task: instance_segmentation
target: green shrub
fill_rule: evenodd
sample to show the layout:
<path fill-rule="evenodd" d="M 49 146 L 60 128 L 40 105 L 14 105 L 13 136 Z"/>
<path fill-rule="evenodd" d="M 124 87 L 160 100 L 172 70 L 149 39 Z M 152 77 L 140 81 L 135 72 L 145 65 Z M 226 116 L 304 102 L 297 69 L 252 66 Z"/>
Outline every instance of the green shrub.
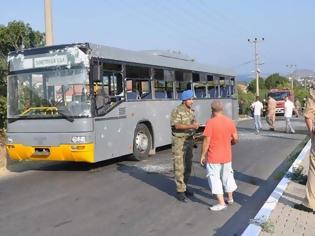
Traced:
<path fill-rule="evenodd" d="M 7 102 L 6 97 L 0 96 L 0 129 L 2 129 L 6 127 L 6 123 L 7 109 Z"/>

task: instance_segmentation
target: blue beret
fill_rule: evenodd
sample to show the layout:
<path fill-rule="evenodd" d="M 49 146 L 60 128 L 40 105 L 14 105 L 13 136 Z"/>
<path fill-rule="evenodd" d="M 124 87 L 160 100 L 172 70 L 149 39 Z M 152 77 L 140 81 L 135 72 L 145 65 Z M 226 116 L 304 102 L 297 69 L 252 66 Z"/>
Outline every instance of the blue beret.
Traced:
<path fill-rule="evenodd" d="M 181 95 L 181 100 L 184 101 L 188 100 L 194 97 L 192 90 L 185 90 Z"/>

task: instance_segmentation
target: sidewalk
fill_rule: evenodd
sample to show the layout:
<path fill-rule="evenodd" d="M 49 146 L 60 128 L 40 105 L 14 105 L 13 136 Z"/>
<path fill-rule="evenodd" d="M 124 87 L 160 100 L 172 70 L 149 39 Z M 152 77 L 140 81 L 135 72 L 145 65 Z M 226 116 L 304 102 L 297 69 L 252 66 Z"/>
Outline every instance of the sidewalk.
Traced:
<path fill-rule="evenodd" d="M 257 214 L 255 218 L 252 222 L 242 234 L 244 236 L 251 235 L 249 236 L 258 235 L 262 236 L 275 235 L 288 235 L 293 236 L 297 235 L 310 236 L 315 236 L 315 214 L 297 210 L 293 208 L 293 205 L 301 203 L 305 195 L 305 185 L 295 182 L 288 178 L 288 173 L 290 174 L 294 173 L 294 168 L 301 166 L 303 166 L 303 170 L 301 174 L 307 175 L 309 161 L 308 157 L 310 146 L 310 140 L 295 161 L 287 173 L 277 186 L 262 208 Z"/>

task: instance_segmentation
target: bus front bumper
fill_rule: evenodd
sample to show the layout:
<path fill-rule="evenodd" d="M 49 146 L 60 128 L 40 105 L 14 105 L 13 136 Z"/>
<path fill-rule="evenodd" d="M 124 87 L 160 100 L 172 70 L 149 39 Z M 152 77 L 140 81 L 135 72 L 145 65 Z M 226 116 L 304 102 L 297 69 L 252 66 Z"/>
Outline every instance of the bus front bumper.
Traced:
<path fill-rule="evenodd" d="M 27 160 L 38 160 L 61 161 L 65 161 L 84 162 L 93 163 L 95 162 L 94 157 L 94 144 L 64 144 L 57 146 L 45 146 L 41 147 L 37 146 L 28 146 L 20 144 L 7 144 L 6 149 L 8 154 L 11 159 L 20 161 Z"/>

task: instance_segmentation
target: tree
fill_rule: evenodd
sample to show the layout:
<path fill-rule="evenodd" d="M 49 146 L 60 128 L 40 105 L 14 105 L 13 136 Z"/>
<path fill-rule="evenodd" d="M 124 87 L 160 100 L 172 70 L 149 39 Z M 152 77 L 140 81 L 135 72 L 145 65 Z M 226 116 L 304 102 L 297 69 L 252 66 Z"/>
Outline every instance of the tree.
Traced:
<path fill-rule="evenodd" d="M 295 98 L 299 100 L 299 101 L 302 105 L 303 107 L 304 105 L 304 103 L 306 99 L 309 95 L 309 90 L 305 89 L 303 89 L 305 88 L 301 86 L 297 86 L 294 88 L 294 92 Z"/>
<path fill-rule="evenodd" d="M 238 94 L 239 108 L 239 113 L 242 114 L 248 114 L 250 110 L 250 106 L 251 104 L 255 99 L 255 95 L 251 92 L 245 92 L 241 89 L 239 85 L 237 85 Z"/>
<path fill-rule="evenodd" d="M 45 34 L 38 31 L 34 31 L 29 24 L 25 24 L 24 22 L 20 21 L 13 21 L 9 22 L 7 26 L 0 25 L 0 129 L 4 127 L 4 123 L 6 115 L 6 87 L 7 65 L 7 54 L 11 51 L 43 45 Z"/>
<path fill-rule="evenodd" d="M 249 91 L 253 93 L 254 94 L 256 94 L 256 79 L 253 80 L 249 83 L 248 90 Z M 265 80 L 263 78 L 259 77 L 259 90 L 265 90 L 266 88 L 265 84 Z"/>
<path fill-rule="evenodd" d="M 277 73 L 275 73 L 266 78 L 265 83 L 265 85 L 268 90 L 274 88 L 290 88 L 291 86 L 289 80 L 285 77 L 281 76 Z"/>

